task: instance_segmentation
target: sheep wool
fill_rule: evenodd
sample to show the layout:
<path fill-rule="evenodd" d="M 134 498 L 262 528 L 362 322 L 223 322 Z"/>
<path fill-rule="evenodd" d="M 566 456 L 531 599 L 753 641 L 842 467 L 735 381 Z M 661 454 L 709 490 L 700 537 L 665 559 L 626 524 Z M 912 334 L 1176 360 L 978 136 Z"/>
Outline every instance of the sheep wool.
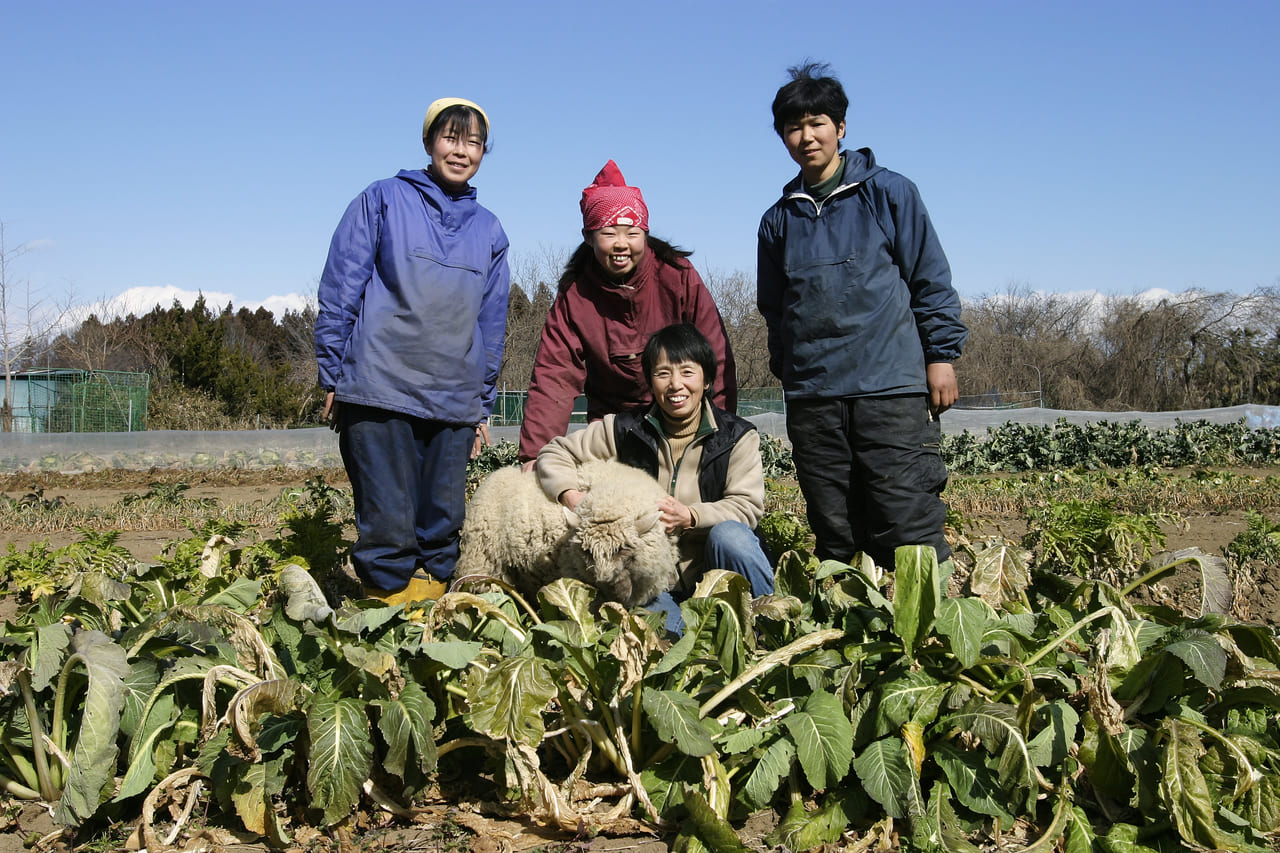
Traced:
<path fill-rule="evenodd" d="M 570 577 L 595 586 L 601 598 L 632 607 L 643 605 L 674 586 L 678 577 L 677 541 L 660 525 L 657 502 L 665 494 L 658 482 L 644 472 L 613 460 L 592 460 L 578 466 L 579 488 L 586 493 L 574 513 L 546 496 L 537 482 L 536 474 L 511 467 L 493 472 L 481 483 L 468 506 L 461 534 L 461 553 L 455 575 L 481 574 L 501 578 L 529 597 L 556 578 Z"/>

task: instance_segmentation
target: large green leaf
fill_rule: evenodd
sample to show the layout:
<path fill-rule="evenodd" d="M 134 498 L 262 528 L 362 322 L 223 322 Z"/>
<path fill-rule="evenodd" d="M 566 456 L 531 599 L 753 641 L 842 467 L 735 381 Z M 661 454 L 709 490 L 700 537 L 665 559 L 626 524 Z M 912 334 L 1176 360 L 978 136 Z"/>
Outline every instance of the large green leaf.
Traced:
<path fill-rule="evenodd" d="M 868 745 L 852 762 L 852 767 L 867 794 L 884 808 L 887 814 L 895 818 L 907 818 L 913 798 L 912 789 L 915 784 L 907 758 L 906 748 L 899 737 L 891 736 Z"/>
<path fill-rule="evenodd" d="M 363 784 L 369 777 L 372 768 L 373 748 L 367 712 L 363 704 L 354 698 L 334 698 L 318 695 L 306 710 L 307 725 L 310 747 L 308 762 L 307 783 L 314 807 L 324 810 L 324 825 L 332 825 L 346 817 L 358 802 Z"/>
<path fill-rule="evenodd" d="M 1078 806 L 1072 806 L 1068 816 L 1068 823 L 1062 848 L 1064 853 L 1092 853 L 1096 836 L 1088 816 L 1083 809 Z"/>
<path fill-rule="evenodd" d="M 929 546 L 900 546 L 895 552 L 894 597 L 894 631 L 902 639 L 905 650 L 912 655 L 927 634 L 935 619 L 938 606 L 943 599 L 936 550 Z"/>
<path fill-rule="evenodd" d="M 31 647 L 29 660 L 32 673 L 31 685 L 33 690 L 38 693 L 46 689 L 58 675 L 61 670 L 71 643 L 71 630 L 68 624 L 60 621 L 49 624 L 41 625 L 37 628 L 35 640 Z"/>
<path fill-rule="evenodd" d="M 683 792 L 683 801 L 690 819 L 682 828 L 682 836 L 691 833 L 701 842 L 701 845 L 691 845 L 687 839 L 678 839 L 674 849 L 689 853 L 704 850 L 714 853 L 750 853 L 729 824 L 710 807 L 701 791 L 692 786 L 686 786 Z"/>
<path fill-rule="evenodd" d="M 545 730 L 542 713 L 557 691 L 557 684 L 547 666 L 540 660 L 526 657 L 504 659 L 483 675 L 471 670 L 468 680 L 468 700 L 470 709 L 465 716 L 472 729 L 491 738 L 523 743 L 535 749 L 540 744 Z"/>
<path fill-rule="evenodd" d="M 763 809 L 770 805 L 777 792 L 780 781 L 789 773 L 796 754 L 794 744 L 785 738 L 778 738 L 770 744 L 756 762 L 748 766 L 746 778 L 741 782 L 739 790 L 745 804 L 752 809 Z"/>
<path fill-rule="evenodd" d="M 784 724 L 795 744 L 801 766 L 810 785 L 817 790 L 834 787 L 848 773 L 852 756 L 852 730 L 839 699 L 829 693 L 819 692 L 807 697 L 796 712 L 784 718 Z"/>
<path fill-rule="evenodd" d="M 961 750 L 947 743 L 942 743 L 933 751 L 933 758 L 946 775 L 949 784 L 957 799 L 966 807 L 976 813 L 1011 819 L 1013 815 L 1008 808 L 1008 797 L 999 784 L 994 765 L 995 761 L 982 753 Z"/>
<path fill-rule="evenodd" d="M 1066 759 L 1076 741 L 1079 727 L 1079 714 L 1064 699 L 1050 703 L 1037 711 L 1037 718 L 1043 721 L 1044 725 L 1037 735 L 1027 744 L 1033 764 L 1038 767 L 1055 766 Z"/>
<path fill-rule="evenodd" d="M 913 840 L 923 849 L 935 849 L 944 853 L 979 853 L 979 848 L 968 841 L 961 830 L 958 818 L 951 800 L 952 790 L 946 782 L 939 780 L 934 783 L 929 797 L 924 818 L 913 821 Z"/>
<path fill-rule="evenodd" d="M 1177 657 L 1185 663 L 1199 681 L 1209 687 L 1215 689 L 1219 687 L 1225 674 L 1227 659 L 1226 654 L 1214 635 L 1198 630 L 1181 631 L 1177 638 L 1164 647 L 1164 651 Z"/>
<path fill-rule="evenodd" d="M 702 756 L 711 754 L 714 748 L 710 738 L 700 722 L 698 702 L 686 693 L 668 690 L 648 689 L 642 693 L 642 705 L 647 716 L 654 726 L 661 741 L 675 744 L 680 751 L 692 756 Z"/>
<path fill-rule="evenodd" d="M 818 809 L 809 812 L 801 799 L 794 801 L 778 827 L 767 838 L 768 843 L 789 850 L 802 851 L 820 849 L 828 849 L 826 845 L 836 844 L 852 821 L 864 811 L 867 800 L 857 788 L 829 792 L 824 795 Z"/>
<path fill-rule="evenodd" d="M 484 647 L 482 643 L 474 641 L 453 640 L 455 641 L 436 641 L 426 642 L 416 647 L 417 651 L 452 670 L 458 671 L 466 669 L 479 655 Z"/>
<path fill-rule="evenodd" d="M 428 695 L 414 682 L 408 682 L 395 700 L 384 700 L 378 703 L 382 712 L 379 722 L 379 730 L 387 744 L 387 750 L 382 760 L 383 768 L 404 780 L 410 754 L 416 755 L 419 770 L 427 772 L 434 767 L 436 759 L 436 745 L 432 733 L 431 722 L 435 712 L 434 704 Z"/>
<path fill-rule="evenodd" d="M 987 749 L 997 760 L 997 775 L 1002 786 L 1015 808 L 1030 808 L 1038 791 L 1033 764 L 1026 741 L 1018 724 L 1016 708 L 1009 705 L 991 702 L 975 702 L 973 705 L 951 716 L 949 722 L 976 735 Z"/>
<path fill-rule="evenodd" d="M 980 599 L 970 598 L 948 598 L 941 602 L 938 609 L 937 632 L 949 640 L 951 651 L 964 668 L 973 667 L 981 655 L 982 638 L 989 620 L 994 619 L 995 615 L 990 606 Z"/>
<path fill-rule="evenodd" d="M 103 802 L 111 796 L 118 755 L 117 737 L 126 690 L 124 680 L 130 674 L 124 649 L 100 631 L 78 633 L 71 642 L 72 662 L 83 665 L 88 679 L 80 723 L 62 796 L 55 813 L 55 821 L 74 826 L 92 816 Z"/>

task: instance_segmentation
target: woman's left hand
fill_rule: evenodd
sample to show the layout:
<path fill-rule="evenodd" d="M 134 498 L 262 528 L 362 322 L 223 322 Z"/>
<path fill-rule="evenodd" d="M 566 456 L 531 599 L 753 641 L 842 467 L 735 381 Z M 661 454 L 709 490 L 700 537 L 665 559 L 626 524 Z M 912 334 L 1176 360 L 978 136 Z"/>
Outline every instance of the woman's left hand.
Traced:
<path fill-rule="evenodd" d="M 660 519 L 669 533 L 691 528 L 694 524 L 693 514 L 690 508 L 673 497 L 663 497 L 658 502 L 658 507 L 660 511 Z"/>
<path fill-rule="evenodd" d="M 472 459 L 478 458 L 482 451 L 482 447 L 491 445 L 489 432 L 487 423 L 479 423 L 476 428 L 476 433 L 471 454 Z"/>

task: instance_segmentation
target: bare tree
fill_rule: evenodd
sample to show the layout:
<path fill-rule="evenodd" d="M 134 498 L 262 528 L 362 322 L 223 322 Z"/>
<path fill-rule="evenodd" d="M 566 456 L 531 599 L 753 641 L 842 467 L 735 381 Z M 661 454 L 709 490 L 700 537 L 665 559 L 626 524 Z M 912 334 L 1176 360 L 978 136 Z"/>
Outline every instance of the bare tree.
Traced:
<path fill-rule="evenodd" d="M 13 426 L 13 373 L 30 364 L 33 355 L 42 347 L 48 346 L 51 335 L 66 319 L 74 302 L 74 291 L 70 287 L 62 301 L 55 301 L 47 296 L 33 297 L 29 279 L 18 279 L 14 273 L 14 263 L 31 249 L 30 244 L 24 243 L 12 248 L 8 245 L 5 222 L 0 221 L 0 357 L 4 372 L 4 391 L 0 409 L 0 428 L 11 433 Z"/>
<path fill-rule="evenodd" d="M 706 269 L 703 279 L 715 301 L 724 325 L 734 355 L 739 388 L 760 388 L 777 386 L 779 382 L 769 369 L 767 327 L 756 306 L 756 284 L 754 278 L 741 270 L 725 273 L 718 270 Z"/>

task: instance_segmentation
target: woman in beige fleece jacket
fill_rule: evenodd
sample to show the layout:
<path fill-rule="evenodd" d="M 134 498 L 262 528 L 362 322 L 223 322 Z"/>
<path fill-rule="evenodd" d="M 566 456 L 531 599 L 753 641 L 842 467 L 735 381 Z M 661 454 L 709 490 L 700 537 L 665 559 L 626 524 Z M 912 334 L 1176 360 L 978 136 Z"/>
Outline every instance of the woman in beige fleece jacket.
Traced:
<path fill-rule="evenodd" d="M 577 465 L 591 459 L 616 459 L 653 475 L 668 492 L 656 508 L 666 529 L 680 537 L 681 575 L 676 587 L 646 606 L 667 613 L 667 627 L 678 633 L 684 628 L 678 604 L 691 594 L 698 580 L 710 567 L 735 571 L 748 579 L 755 597 L 773 593 L 773 569 L 754 530 L 764 510 L 764 485 L 759 435 L 752 423 L 715 407 L 704 395 L 718 374 L 715 356 L 707 339 L 691 324 L 678 324 L 662 329 L 651 337 L 642 356 L 642 369 L 655 401 L 650 407 L 606 416 L 578 431 L 551 440 L 538 455 L 536 469 L 543 491 L 572 511 L 585 494 L 578 490 Z"/>

